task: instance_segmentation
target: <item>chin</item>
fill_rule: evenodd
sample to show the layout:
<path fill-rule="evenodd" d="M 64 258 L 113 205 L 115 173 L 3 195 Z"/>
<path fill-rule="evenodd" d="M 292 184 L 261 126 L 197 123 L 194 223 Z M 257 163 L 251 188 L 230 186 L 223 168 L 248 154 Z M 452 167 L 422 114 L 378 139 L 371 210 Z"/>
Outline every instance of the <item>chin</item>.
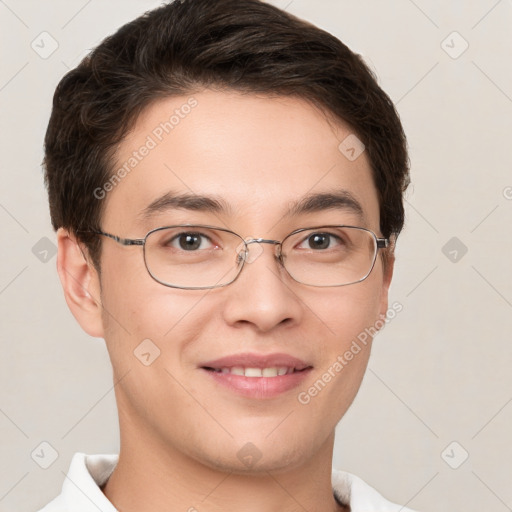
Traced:
<path fill-rule="evenodd" d="M 264 475 L 270 472 L 288 471 L 305 463 L 315 450 L 315 443 L 305 438 L 303 431 L 295 425 L 293 435 L 288 429 L 284 429 L 278 434 L 277 430 L 265 428 L 252 429 L 228 439 L 214 439 L 210 436 L 204 438 L 208 442 L 195 444 L 194 457 L 197 461 L 215 470 L 238 474 L 260 474 Z M 273 429 L 278 425 L 282 418 L 277 421 L 273 421 Z M 297 437 L 302 431 L 302 437 Z M 309 448 L 305 453 L 304 447 Z"/>
<path fill-rule="evenodd" d="M 305 463 L 307 454 L 289 447 L 278 450 L 259 449 L 254 443 L 248 442 L 233 453 L 227 454 L 213 454 L 209 457 L 203 452 L 201 462 L 215 470 L 241 475 L 257 475 L 268 476 L 268 473 L 278 473 L 288 471 Z"/>

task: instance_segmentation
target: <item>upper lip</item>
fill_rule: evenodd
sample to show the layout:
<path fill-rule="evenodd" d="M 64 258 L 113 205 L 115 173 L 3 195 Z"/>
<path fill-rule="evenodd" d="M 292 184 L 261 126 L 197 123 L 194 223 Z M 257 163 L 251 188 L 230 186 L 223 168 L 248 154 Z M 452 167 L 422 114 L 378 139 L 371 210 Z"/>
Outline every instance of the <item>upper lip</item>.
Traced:
<path fill-rule="evenodd" d="M 218 369 L 228 367 L 270 368 L 273 367 L 287 367 L 299 370 L 312 366 L 300 359 L 284 353 L 261 354 L 251 353 L 238 353 L 202 363 L 198 366 Z"/>

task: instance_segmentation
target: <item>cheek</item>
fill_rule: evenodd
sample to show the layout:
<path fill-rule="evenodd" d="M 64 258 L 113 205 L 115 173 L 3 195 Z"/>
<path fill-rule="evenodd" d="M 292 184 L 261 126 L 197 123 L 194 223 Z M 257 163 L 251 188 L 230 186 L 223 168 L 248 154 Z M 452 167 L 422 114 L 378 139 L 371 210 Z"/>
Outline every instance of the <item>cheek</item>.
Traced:
<path fill-rule="evenodd" d="M 324 352 L 323 363 L 316 376 L 321 375 L 322 380 L 335 383 L 331 388 L 339 388 L 336 394 L 339 398 L 346 397 L 350 402 L 355 394 L 363 377 L 370 354 L 373 328 L 379 316 L 379 302 L 370 296 L 354 294 L 329 301 L 329 316 L 332 320 L 328 324 L 328 334 L 320 345 Z"/>
<path fill-rule="evenodd" d="M 325 334 L 320 339 L 316 339 L 317 354 L 321 363 L 309 381 L 299 402 L 304 405 L 311 405 L 310 411 L 328 409 L 333 421 L 339 420 L 355 397 L 365 372 L 369 357 L 375 327 L 380 317 L 382 290 L 378 279 L 368 279 L 363 282 L 343 288 L 335 289 L 317 296 L 315 300 L 305 301 L 312 309 L 310 334 L 313 338 L 317 332 L 313 324 Z"/>
<path fill-rule="evenodd" d="M 144 267 L 138 269 L 133 261 L 128 273 L 120 266 L 106 269 L 104 273 L 106 279 L 102 284 L 103 321 L 107 346 L 114 369 L 119 376 L 134 367 L 139 370 L 140 362 L 136 359 L 138 352 L 146 353 L 148 347 L 150 352 L 158 353 L 159 362 L 163 361 L 173 365 L 179 365 L 182 357 L 187 352 L 187 348 L 197 338 L 210 319 L 214 318 L 212 301 L 207 301 L 207 291 L 197 291 L 193 292 L 166 287 L 153 280 Z"/>
<path fill-rule="evenodd" d="M 344 287 L 324 289 L 308 299 L 303 300 L 309 307 L 313 315 L 324 326 L 329 338 L 331 347 L 333 343 L 341 350 L 348 343 L 366 329 L 374 325 L 380 317 L 380 313 L 383 296 L 382 280 L 378 275 L 373 278 L 371 274 L 365 281 Z"/>

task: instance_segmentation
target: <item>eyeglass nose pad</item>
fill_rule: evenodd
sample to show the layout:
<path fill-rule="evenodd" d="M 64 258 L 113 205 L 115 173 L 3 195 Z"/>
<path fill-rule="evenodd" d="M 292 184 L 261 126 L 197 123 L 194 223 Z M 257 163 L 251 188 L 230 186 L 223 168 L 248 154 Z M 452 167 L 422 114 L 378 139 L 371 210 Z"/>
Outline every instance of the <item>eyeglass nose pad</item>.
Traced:
<path fill-rule="evenodd" d="M 237 265 L 242 261 L 246 263 L 251 263 L 255 261 L 263 252 L 263 248 L 259 242 L 258 244 L 256 239 L 249 237 L 242 242 L 238 245 L 236 249 L 237 257 Z"/>

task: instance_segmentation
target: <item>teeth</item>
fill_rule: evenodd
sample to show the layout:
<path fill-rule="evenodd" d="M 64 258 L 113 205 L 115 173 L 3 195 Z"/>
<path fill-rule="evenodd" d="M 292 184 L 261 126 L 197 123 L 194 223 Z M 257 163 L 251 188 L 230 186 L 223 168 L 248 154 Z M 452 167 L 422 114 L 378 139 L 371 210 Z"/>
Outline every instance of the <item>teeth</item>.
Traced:
<path fill-rule="evenodd" d="M 258 368 L 245 368 L 245 376 L 248 377 L 262 377 L 262 369 Z"/>
<path fill-rule="evenodd" d="M 215 369 L 216 372 L 225 374 L 230 373 L 236 375 L 248 377 L 273 377 L 280 376 L 293 373 L 295 368 L 283 367 L 276 367 L 262 368 L 242 367 L 224 367 L 220 369 Z"/>

